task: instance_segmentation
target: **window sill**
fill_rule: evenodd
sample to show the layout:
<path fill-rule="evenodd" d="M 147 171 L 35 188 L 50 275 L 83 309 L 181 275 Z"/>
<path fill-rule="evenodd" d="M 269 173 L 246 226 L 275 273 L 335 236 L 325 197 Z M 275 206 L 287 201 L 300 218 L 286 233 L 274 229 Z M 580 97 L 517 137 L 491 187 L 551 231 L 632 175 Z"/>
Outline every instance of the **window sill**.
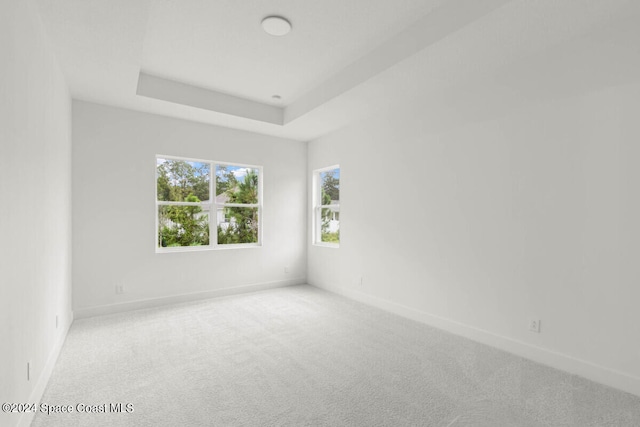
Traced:
<path fill-rule="evenodd" d="M 172 253 L 195 252 L 213 251 L 224 250 L 242 249 L 255 248 L 261 248 L 263 244 L 225 244 L 227 245 L 207 246 L 188 246 L 182 247 L 160 248 L 156 248 L 155 252 L 158 254 Z"/>
<path fill-rule="evenodd" d="M 323 247 L 332 248 L 336 249 L 340 247 L 340 245 L 335 243 L 317 242 L 312 244 L 314 245 L 312 246 Z"/>

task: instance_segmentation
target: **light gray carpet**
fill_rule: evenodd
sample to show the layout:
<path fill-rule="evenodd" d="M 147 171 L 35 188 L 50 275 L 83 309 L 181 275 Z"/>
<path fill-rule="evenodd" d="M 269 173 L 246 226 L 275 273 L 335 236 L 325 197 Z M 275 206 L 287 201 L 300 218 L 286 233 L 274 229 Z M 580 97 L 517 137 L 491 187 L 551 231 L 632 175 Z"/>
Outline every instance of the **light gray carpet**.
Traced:
<path fill-rule="evenodd" d="M 50 404 L 106 405 L 107 413 L 38 414 L 32 426 L 439 426 L 640 426 L 640 399 L 406 319 L 395 316 L 308 286 L 298 286 L 274 290 L 82 320 L 73 323 L 42 402 Z M 132 403 L 134 413 L 108 413 L 110 403 Z"/>

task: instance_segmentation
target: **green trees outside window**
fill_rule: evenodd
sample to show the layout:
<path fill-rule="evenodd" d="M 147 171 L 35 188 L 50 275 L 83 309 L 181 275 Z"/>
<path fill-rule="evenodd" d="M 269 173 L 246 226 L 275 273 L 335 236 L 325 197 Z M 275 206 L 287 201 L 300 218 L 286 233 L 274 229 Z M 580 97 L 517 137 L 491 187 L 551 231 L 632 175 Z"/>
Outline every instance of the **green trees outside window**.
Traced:
<path fill-rule="evenodd" d="M 162 247 L 196 246 L 209 245 L 209 214 L 203 211 L 202 207 L 196 205 L 190 206 L 160 206 L 158 215 L 160 224 L 159 237 L 159 245 Z M 198 197 L 191 195 L 186 198 L 186 202 L 199 202 Z"/>
<path fill-rule="evenodd" d="M 317 214 L 316 221 L 316 242 L 338 244 L 340 240 L 340 199 L 339 195 L 340 191 L 340 171 L 339 167 L 332 168 L 316 171 L 317 176 L 316 180 L 317 184 L 316 190 L 319 198 L 316 203 Z"/>
<path fill-rule="evenodd" d="M 258 168 L 216 164 L 209 162 L 157 157 L 156 165 L 158 232 L 158 248 L 194 246 L 203 246 L 259 242 L 259 186 L 260 172 Z M 214 242 L 210 242 L 210 225 L 213 218 L 216 222 L 217 238 Z M 215 169 L 215 193 L 212 190 L 212 173 Z M 215 200 L 210 199 L 215 194 Z"/>
<path fill-rule="evenodd" d="M 258 243 L 258 186 L 259 182 L 258 171 L 254 169 L 242 169 L 229 170 L 229 166 L 218 165 L 216 172 L 217 183 L 221 183 L 217 190 L 217 198 L 224 207 L 222 216 L 218 214 L 218 221 L 217 232 L 218 244 Z M 235 175 L 243 175 L 239 180 Z M 246 207 L 237 205 L 247 205 Z"/>

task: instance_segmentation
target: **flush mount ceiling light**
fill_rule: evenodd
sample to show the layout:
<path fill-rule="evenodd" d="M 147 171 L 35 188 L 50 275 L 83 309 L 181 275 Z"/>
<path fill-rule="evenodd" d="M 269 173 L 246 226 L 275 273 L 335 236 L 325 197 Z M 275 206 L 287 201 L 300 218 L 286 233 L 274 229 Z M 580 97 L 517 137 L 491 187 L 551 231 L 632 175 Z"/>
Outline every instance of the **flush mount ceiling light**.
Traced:
<path fill-rule="evenodd" d="M 268 16 L 262 20 L 262 26 L 265 32 L 271 35 L 276 36 L 282 36 L 288 34 L 291 30 L 292 27 L 290 22 L 286 19 L 280 16 Z"/>

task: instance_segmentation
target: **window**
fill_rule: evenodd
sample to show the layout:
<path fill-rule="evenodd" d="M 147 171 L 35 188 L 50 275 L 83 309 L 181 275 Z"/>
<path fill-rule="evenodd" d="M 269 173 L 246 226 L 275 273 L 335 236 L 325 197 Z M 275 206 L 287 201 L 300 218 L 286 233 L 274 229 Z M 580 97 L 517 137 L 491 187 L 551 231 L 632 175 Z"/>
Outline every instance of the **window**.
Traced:
<path fill-rule="evenodd" d="M 314 244 L 320 245 L 338 247 L 340 239 L 340 169 L 338 165 L 314 171 L 313 183 L 314 183 L 313 193 L 314 207 L 313 238 Z"/>
<path fill-rule="evenodd" d="M 260 235 L 262 168 L 258 166 L 242 165 L 156 155 L 156 223 L 157 237 L 156 248 L 158 252 L 245 246 L 259 246 L 261 242 Z M 217 230 L 212 237 L 211 230 Z"/>

